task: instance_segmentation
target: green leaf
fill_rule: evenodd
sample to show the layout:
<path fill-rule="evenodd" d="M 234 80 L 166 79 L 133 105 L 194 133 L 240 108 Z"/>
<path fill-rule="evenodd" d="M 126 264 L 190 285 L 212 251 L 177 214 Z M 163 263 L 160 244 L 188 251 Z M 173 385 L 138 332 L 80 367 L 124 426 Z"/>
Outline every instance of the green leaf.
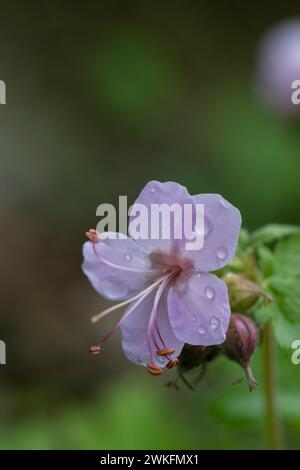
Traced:
<path fill-rule="evenodd" d="M 255 310 L 254 315 L 256 322 L 261 326 L 268 322 L 269 321 L 273 321 L 274 318 L 277 313 L 277 312 L 274 308 L 274 304 L 267 304 L 265 300 L 262 305 L 261 305 Z"/>
<path fill-rule="evenodd" d="M 274 336 L 280 346 L 285 349 L 291 349 L 291 345 L 294 340 L 300 339 L 300 324 L 296 324 L 289 321 L 283 316 L 278 309 L 274 316 L 272 324 L 273 324 Z M 273 308 L 276 309 L 275 305 Z"/>
<path fill-rule="evenodd" d="M 241 228 L 238 242 L 238 246 L 237 250 L 241 250 L 245 249 L 249 242 L 250 238 L 250 236 L 249 232 L 245 228 Z"/>
<path fill-rule="evenodd" d="M 298 234 L 300 234 L 300 228 L 299 226 L 279 224 L 269 224 L 253 232 L 250 238 L 250 244 L 256 246 L 273 242 L 287 236 Z"/>
<path fill-rule="evenodd" d="M 263 245 L 262 245 L 258 247 L 257 252 L 259 261 L 259 265 L 262 272 L 264 278 L 270 277 L 274 270 L 274 256 L 272 252 L 267 246 Z"/>
<path fill-rule="evenodd" d="M 268 287 L 272 297 L 273 297 L 279 309 L 285 317 L 287 319 L 293 322 L 300 322 L 300 279 L 293 277 L 288 278 L 286 277 L 276 276 L 278 277 L 272 277 L 268 279 Z"/>
<path fill-rule="evenodd" d="M 300 234 L 292 237 L 286 238 L 278 242 L 275 249 L 274 258 L 275 270 L 282 276 L 300 276 Z"/>
<path fill-rule="evenodd" d="M 257 323 L 262 326 L 267 322 L 270 321 L 272 322 L 274 333 L 275 338 L 279 346 L 284 349 L 290 349 L 292 342 L 296 339 L 300 339 L 300 323 L 290 322 L 283 314 L 283 313 L 275 303 L 267 305 L 263 305 L 255 311 L 254 315 Z"/>

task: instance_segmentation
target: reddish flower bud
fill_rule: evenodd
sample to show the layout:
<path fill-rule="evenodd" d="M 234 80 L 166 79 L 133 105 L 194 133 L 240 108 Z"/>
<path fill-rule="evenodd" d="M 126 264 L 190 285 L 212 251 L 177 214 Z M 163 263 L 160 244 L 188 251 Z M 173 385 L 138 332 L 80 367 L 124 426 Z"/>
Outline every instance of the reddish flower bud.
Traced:
<path fill-rule="evenodd" d="M 259 337 L 259 331 L 255 323 L 247 316 L 239 314 L 232 314 L 226 336 L 226 340 L 223 346 L 223 352 L 228 358 L 240 364 L 245 370 L 250 391 L 254 389 L 257 384 L 252 372 L 250 365 L 251 358 L 258 343 Z"/>

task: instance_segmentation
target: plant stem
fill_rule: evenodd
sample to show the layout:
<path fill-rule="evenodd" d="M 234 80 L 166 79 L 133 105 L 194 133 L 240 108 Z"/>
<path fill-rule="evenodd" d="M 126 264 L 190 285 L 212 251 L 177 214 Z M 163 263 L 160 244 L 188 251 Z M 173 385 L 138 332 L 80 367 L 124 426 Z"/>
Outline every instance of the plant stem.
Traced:
<path fill-rule="evenodd" d="M 264 339 L 263 343 L 264 353 L 264 381 L 265 395 L 266 417 L 266 429 L 269 449 L 276 450 L 281 449 L 281 435 L 278 416 L 277 414 L 276 391 L 276 377 L 275 364 L 276 360 L 275 347 L 273 336 L 272 327 L 270 321 L 264 325 Z"/>

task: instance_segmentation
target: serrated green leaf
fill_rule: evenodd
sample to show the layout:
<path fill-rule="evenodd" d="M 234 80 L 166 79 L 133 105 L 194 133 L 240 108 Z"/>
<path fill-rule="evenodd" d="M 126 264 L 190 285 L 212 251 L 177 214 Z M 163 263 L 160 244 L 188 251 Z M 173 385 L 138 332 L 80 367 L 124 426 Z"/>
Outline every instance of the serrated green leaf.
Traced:
<path fill-rule="evenodd" d="M 250 238 L 250 244 L 256 246 L 273 242 L 287 236 L 298 234 L 300 234 L 300 228 L 299 226 L 279 224 L 269 224 L 253 232 Z"/>

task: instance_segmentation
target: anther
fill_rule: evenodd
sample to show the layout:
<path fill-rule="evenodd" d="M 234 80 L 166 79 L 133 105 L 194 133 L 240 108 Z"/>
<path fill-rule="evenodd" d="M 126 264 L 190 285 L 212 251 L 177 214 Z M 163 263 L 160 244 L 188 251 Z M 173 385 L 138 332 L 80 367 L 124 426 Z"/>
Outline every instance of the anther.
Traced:
<path fill-rule="evenodd" d="M 158 356 L 167 356 L 172 355 L 175 351 L 174 349 L 170 348 L 166 348 L 164 349 L 158 350 L 157 353 Z"/>
<path fill-rule="evenodd" d="M 177 365 L 178 365 L 179 361 L 179 359 L 177 358 L 174 359 L 169 361 L 166 366 L 169 370 L 170 369 Z"/>
<path fill-rule="evenodd" d="M 85 233 L 86 237 L 92 242 L 94 243 L 98 241 L 99 241 L 100 234 L 94 229 L 91 229 Z"/>
<path fill-rule="evenodd" d="M 89 353 L 94 354 L 92 355 L 96 355 L 99 354 L 101 350 L 100 346 L 91 346 L 89 350 Z"/>
<path fill-rule="evenodd" d="M 148 372 L 152 375 L 157 376 L 162 374 L 163 372 L 163 370 L 159 367 L 158 367 L 153 364 L 148 364 L 147 367 Z"/>

